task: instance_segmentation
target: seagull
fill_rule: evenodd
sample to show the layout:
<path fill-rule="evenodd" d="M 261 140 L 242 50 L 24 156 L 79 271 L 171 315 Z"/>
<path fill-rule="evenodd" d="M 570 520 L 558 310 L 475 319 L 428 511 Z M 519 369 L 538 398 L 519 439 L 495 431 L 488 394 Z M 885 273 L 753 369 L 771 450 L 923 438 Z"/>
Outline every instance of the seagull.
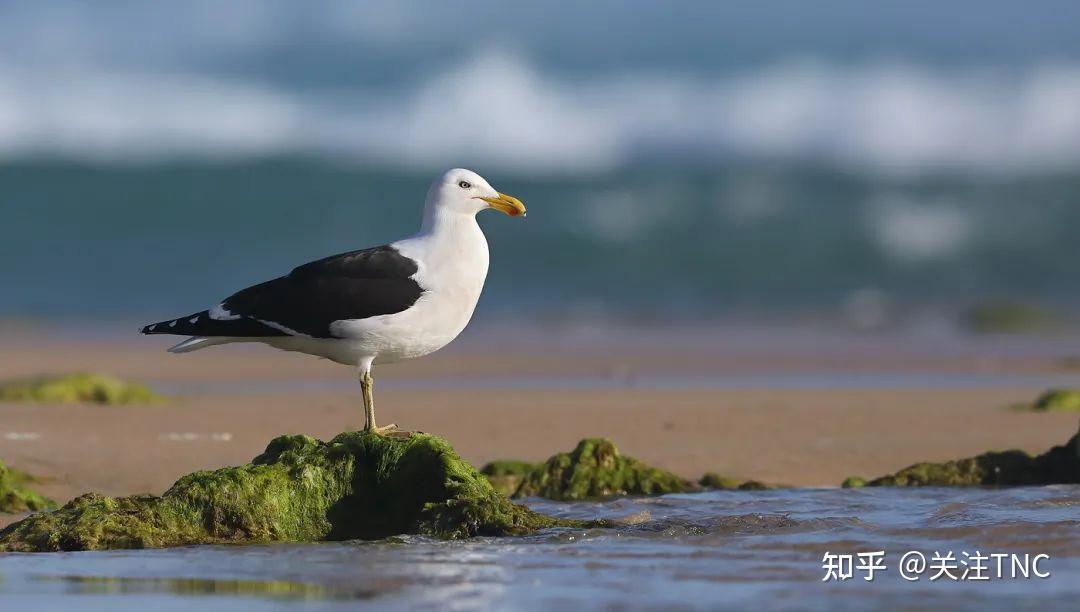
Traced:
<path fill-rule="evenodd" d="M 278 349 L 314 355 L 357 368 L 365 412 L 364 431 L 387 435 L 397 430 L 395 425 L 378 427 L 375 421 L 372 367 L 375 362 L 389 363 L 427 355 L 449 344 L 468 325 L 483 287 L 489 266 L 488 244 L 475 216 L 484 209 L 494 209 L 511 216 L 525 216 L 527 210 L 519 199 L 499 192 L 477 173 L 461 168 L 449 170 L 431 184 L 426 196 L 420 233 L 389 244 L 338 254 L 301 265 L 284 276 L 243 289 L 207 310 L 145 326 L 140 333 L 191 336 L 168 349 L 170 353 L 185 353 L 216 345 L 240 342 L 259 342 Z"/>

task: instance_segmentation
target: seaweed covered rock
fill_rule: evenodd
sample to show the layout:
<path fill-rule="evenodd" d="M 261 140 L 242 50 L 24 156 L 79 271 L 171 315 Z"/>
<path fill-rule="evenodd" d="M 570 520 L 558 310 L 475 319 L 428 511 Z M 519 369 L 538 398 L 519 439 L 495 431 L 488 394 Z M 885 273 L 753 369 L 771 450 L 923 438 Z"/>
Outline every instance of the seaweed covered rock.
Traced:
<path fill-rule="evenodd" d="M 617 495 L 657 495 L 697 490 L 695 484 L 667 471 L 647 465 L 631 457 L 622 456 L 613 442 L 601 437 L 581 440 L 572 452 L 554 455 L 527 474 L 514 494 L 516 498 L 535 496 L 558 500 L 576 500 Z"/>
<path fill-rule="evenodd" d="M 144 404 L 161 402 L 163 398 L 143 385 L 124 381 L 114 377 L 100 374 L 84 373 L 66 375 L 33 377 L 12 380 L 0 384 L 0 401 L 11 401 L 67 404 L 72 403 L 92 403 L 106 405 Z"/>
<path fill-rule="evenodd" d="M 1031 409 L 1035 411 L 1050 412 L 1080 412 L 1080 390 L 1070 389 L 1057 389 L 1047 391 L 1037 398 L 1035 402 L 1031 405 Z"/>
<path fill-rule="evenodd" d="M 775 487 L 755 480 L 748 480 L 741 483 L 737 488 L 739 491 L 760 491 L 771 490 L 777 487 Z"/>
<path fill-rule="evenodd" d="M 699 479 L 698 484 L 701 488 L 716 490 L 733 490 L 752 491 L 769 490 L 775 488 L 761 482 L 753 480 L 742 481 L 712 472 L 708 472 Z"/>
<path fill-rule="evenodd" d="M 487 463 L 480 469 L 480 473 L 484 475 L 496 490 L 509 497 L 514 494 L 525 476 L 537 467 L 537 464 L 519 460 L 498 460 Z"/>
<path fill-rule="evenodd" d="M 585 525 L 540 515 L 501 496 L 475 469 L 459 458 L 445 441 L 429 435 L 416 434 L 402 439 L 355 432 L 340 434 L 328 443 L 305 436 L 282 436 L 272 441 L 263 453 L 244 466 L 192 473 L 180 479 L 164 495 L 112 498 L 90 493 L 75 499 L 58 510 L 29 517 L 0 531 L 0 550 L 17 551 L 87 550 L 181 546 L 194 544 L 376 539 L 398 534 L 424 534 L 451 539 L 473 536 L 523 534 L 545 527 Z"/>
<path fill-rule="evenodd" d="M 737 490 L 741 483 L 741 481 L 712 472 L 707 472 L 698 481 L 699 486 L 707 489 L 722 490 Z"/>
<path fill-rule="evenodd" d="M 862 477 L 858 476 L 850 476 L 844 480 L 841 485 L 842 488 L 860 488 L 866 486 L 867 484 L 866 480 Z"/>
<path fill-rule="evenodd" d="M 1064 445 L 1054 447 L 1037 457 L 1020 450 L 984 453 L 974 457 L 939 463 L 919 463 L 908 467 L 894 474 L 881 477 L 867 482 L 866 486 L 974 486 L 978 485 L 1001 486 L 1062 484 L 1080 483 L 1080 443 L 1077 434 Z"/>
<path fill-rule="evenodd" d="M 1055 313 L 1035 304 L 1007 301 L 981 304 L 967 311 L 963 318 L 967 328 L 975 333 L 1033 333 L 1051 331 L 1061 325 L 1060 317 Z"/>
<path fill-rule="evenodd" d="M 15 513 L 31 511 L 37 511 L 55 508 L 56 503 L 32 490 L 27 486 L 37 481 L 37 479 L 26 473 L 8 467 L 0 461 L 0 512 L 7 513 Z"/>

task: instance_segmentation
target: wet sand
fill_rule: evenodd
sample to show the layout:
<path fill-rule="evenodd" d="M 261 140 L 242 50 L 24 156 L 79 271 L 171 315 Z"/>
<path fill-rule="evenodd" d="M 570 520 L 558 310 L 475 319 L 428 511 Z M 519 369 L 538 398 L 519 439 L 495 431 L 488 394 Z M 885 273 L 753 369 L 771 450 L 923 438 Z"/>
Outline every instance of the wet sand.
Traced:
<path fill-rule="evenodd" d="M 1044 388 L 1039 384 L 969 384 L 973 373 L 990 380 L 1015 374 L 1080 378 L 1060 357 L 1060 343 L 1047 348 L 985 347 L 947 351 L 839 343 L 818 348 L 746 341 L 719 349 L 705 343 L 645 351 L 593 342 L 586 346 L 551 339 L 533 344 L 503 343 L 499 353 L 475 337 L 428 358 L 378 369 L 376 394 L 381 422 L 442 435 L 475 465 L 497 458 L 540 460 L 589 436 L 607 436 L 626 453 L 694 478 L 706 471 L 796 486 L 837 486 L 847 475 L 878 476 L 921 460 L 944 460 L 996 449 L 1019 448 L 1037 453 L 1068 439 L 1077 429 L 1076 415 L 1019 413 L 1007 405 L 1032 398 Z M 178 394 L 167 405 L 113 407 L 0 404 L 0 460 L 49 479 L 39 489 L 61 502 L 88 490 L 115 495 L 162 491 L 184 473 L 247 462 L 273 437 L 285 433 L 303 433 L 323 438 L 361 425 L 362 413 L 348 367 L 252 346 L 223 347 L 183 356 L 166 355 L 159 339 L 123 343 L 106 338 L 59 339 L 32 332 L 8 335 L 0 349 L 0 370 L 5 377 L 47 372 L 93 370 L 141 380 Z M 878 374 L 865 385 L 842 382 L 849 373 L 906 373 L 903 385 L 890 387 Z M 734 382 L 724 385 L 697 384 L 725 376 Z"/>

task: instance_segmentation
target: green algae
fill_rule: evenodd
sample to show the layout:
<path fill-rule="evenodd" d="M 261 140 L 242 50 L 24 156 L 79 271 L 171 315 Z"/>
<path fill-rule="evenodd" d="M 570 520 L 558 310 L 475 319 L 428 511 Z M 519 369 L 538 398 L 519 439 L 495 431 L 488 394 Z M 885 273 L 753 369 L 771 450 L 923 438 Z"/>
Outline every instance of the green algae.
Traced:
<path fill-rule="evenodd" d="M 572 452 L 556 454 L 526 474 L 513 496 L 517 498 L 534 496 L 557 500 L 578 500 L 620 495 L 657 495 L 690 491 L 698 488 L 695 484 L 670 472 L 647 465 L 631 457 L 621 455 L 614 443 L 604 438 L 588 438 L 580 441 Z"/>
<path fill-rule="evenodd" d="M 1060 326 L 1061 322 L 1057 314 L 1037 305 L 1019 302 L 1004 301 L 982 304 L 971 309 L 964 315 L 964 322 L 971 331 L 978 333 L 1034 333 L 1050 331 Z"/>
<path fill-rule="evenodd" d="M 567 521 L 541 515 L 500 495 L 481 474 L 461 459 L 443 439 L 422 434 L 399 438 L 354 432 L 340 434 L 328 443 L 305 436 L 281 436 L 248 465 L 187 474 L 161 496 L 108 497 L 86 493 L 55 511 L 31 516 L 0 531 L 0 551 L 41 551 L 152 548 L 201 544 L 226 544 L 364 539 L 378 539 L 401 534 L 422 534 L 446 539 L 525 534 L 547 527 L 607 526 L 604 522 Z"/>
<path fill-rule="evenodd" d="M 1080 412 L 1080 390 L 1070 389 L 1055 389 L 1043 393 L 1031 406 L 1031 410 L 1043 412 Z"/>
<path fill-rule="evenodd" d="M 742 483 L 741 481 L 712 472 L 707 472 L 698 481 L 699 486 L 707 489 L 726 490 L 737 490 Z"/>
<path fill-rule="evenodd" d="M 926 462 L 915 464 L 893 474 L 874 479 L 866 483 L 866 486 L 1006 486 L 1068 484 L 1080 484 L 1080 445 L 1077 434 L 1073 436 L 1066 444 L 1054 447 L 1041 455 L 1035 456 L 1020 450 L 997 451 L 985 453 L 972 457 L 938 463 Z"/>
<path fill-rule="evenodd" d="M 734 490 L 751 491 L 770 490 L 775 487 L 753 480 L 749 480 L 743 481 L 725 476 L 712 472 L 708 472 L 699 479 L 697 484 L 704 489 L 721 490 Z"/>
<path fill-rule="evenodd" d="M 842 488 L 860 488 L 866 486 L 867 482 L 863 477 L 857 476 L 850 476 L 844 480 L 841 485 Z"/>
<path fill-rule="evenodd" d="M 0 460 L 0 513 L 15 513 L 46 510 L 56 507 L 56 503 L 34 491 L 28 486 L 39 481 L 30 474 L 9 468 Z"/>
<path fill-rule="evenodd" d="M 87 403 L 106 405 L 151 404 L 163 401 L 162 397 L 141 384 L 127 382 L 112 376 L 92 373 L 78 373 L 65 375 L 32 377 L 12 380 L 0 384 L 0 401 L 49 403 L 56 404 Z"/>
<path fill-rule="evenodd" d="M 484 475 L 496 490 L 509 497 L 513 495 L 526 475 L 537 467 L 537 464 L 520 460 L 498 460 L 487 463 L 480 469 L 480 473 Z"/>

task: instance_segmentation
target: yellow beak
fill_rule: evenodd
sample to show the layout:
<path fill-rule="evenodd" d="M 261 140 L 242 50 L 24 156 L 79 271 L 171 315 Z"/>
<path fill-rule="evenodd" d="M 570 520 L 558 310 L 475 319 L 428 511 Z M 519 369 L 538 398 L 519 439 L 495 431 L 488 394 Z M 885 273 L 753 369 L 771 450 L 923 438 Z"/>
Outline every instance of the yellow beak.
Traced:
<path fill-rule="evenodd" d="M 487 197 L 480 198 L 488 203 L 491 208 L 498 210 L 510 216 L 526 216 L 526 209 L 523 203 L 515 197 L 500 193 L 495 198 Z"/>

